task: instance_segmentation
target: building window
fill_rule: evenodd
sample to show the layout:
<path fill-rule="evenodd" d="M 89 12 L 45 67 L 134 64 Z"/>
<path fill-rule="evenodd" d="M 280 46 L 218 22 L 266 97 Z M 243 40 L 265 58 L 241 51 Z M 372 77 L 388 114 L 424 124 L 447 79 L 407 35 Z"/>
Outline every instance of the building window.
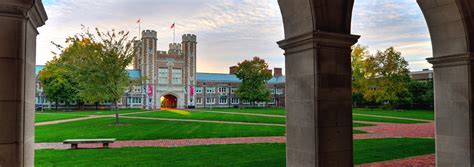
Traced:
<path fill-rule="evenodd" d="M 227 98 L 226 97 L 222 97 L 219 99 L 219 103 L 222 104 L 227 104 Z"/>
<path fill-rule="evenodd" d="M 215 87 L 207 87 L 206 89 L 206 93 L 215 93 Z"/>
<path fill-rule="evenodd" d="M 219 87 L 218 89 L 218 93 L 227 93 L 227 88 L 225 87 Z"/>
<path fill-rule="evenodd" d="M 239 104 L 239 98 L 232 98 L 231 101 L 232 104 Z"/>
<path fill-rule="evenodd" d="M 268 104 L 275 104 L 275 98 L 272 98 L 272 101 L 268 102 Z"/>
<path fill-rule="evenodd" d="M 242 103 L 245 104 L 250 104 L 250 101 L 245 100 L 244 99 Z"/>
<path fill-rule="evenodd" d="M 276 89 L 276 94 L 280 95 L 283 94 L 283 89 L 279 88 L 280 89 Z"/>
<path fill-rule="evenodd" d="M 196 87 L 195 92 L 196 93 L 202 93 L 203 92 L 203 88 L 201 87 Z"/>
<path fill-rule="evenodd" d="M 169 83 L 168 72 L 169 74 L 168 70 L 169 72 L 168 68 L 159 68 L 158 71 L 158 82 L 161 83 Z"/>
<path fill-rule="evenodd" d="M 215 104 L 215 98 L 206 98 L 206 103 L 209 104 Z"/>
<path fill-rule="evenodd" d="M 142 98 L 138 97 L 129 97 L 127 101 L 128 104 L 141 104 L 142 102 Z"/>
<path fill-rule="evenodd" d="M 237 88 L 231 88 L 231 93 L 235 93 L 237 90 Z"/>
<path fill-rule="evenodd" d="M 172 72 L 172 80 L 173 78 L 172 83 L 175 84 L 181 84 L 182 82 L 182 69 L 173 69 Z"/>
<path fill-rule="evenodd" d="M 201 97 L 197 97 L 196 100 L 197 105 L 198 104 L 202 104 L 202 98 Z"/>

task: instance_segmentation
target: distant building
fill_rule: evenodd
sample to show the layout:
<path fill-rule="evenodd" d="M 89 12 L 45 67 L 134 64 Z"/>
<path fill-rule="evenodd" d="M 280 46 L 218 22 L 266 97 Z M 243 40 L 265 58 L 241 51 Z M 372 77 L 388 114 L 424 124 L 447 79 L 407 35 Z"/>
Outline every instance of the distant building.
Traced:
<path fill-rule="evenodd" d="M 421 71 L 410 72 L 410 77 L 414 80 L 424 81 L 433 80 L 433 70 L 425 69 L 424 69 Z"/>
<path fill-rule="evenodd" d="M 251 106 L 250 102 L 240 100 L 234 93 L 241 81 L 234 75 L 237 67 L 230 67 L 230 74 L 200 73 L 196 73 L 197 39 L 196 35 L 190 34 L 183 35 L 181 43 L 170 43 L 168 51 L 161 51 L 157 50 L 157 44 L 158 40 L 156 31 L 148 30 L 142 31 L 142 39 L 134 43 L 140 47 L 136 56 L 133 61 L 133 69 L 128 71 L 130 78 L 140 80 L 130 83 L 130 87 L 124 94 L 123 98 L 118 103 L 120 107 L 152 109 L 169 108 L 219 107 L 228 107 Z M 273 106 L 284 107 L 285 101 L 285 78 L 282 74 L 282 68 L 275 68 L 273 78 L 268 82 L 267 87 L 272 93 L 272 102 L 266 103 L 259 103 L 258 106 Z M 37 80 L 36 93 L 36 100 L 37 106 L 54 107 L 56 102 L 49 102 L 43 93 L 41 85 Z M 77 107 L 77 102 L 71 102 L 59 101 L 60 108 L 69 107 Z M 112 102 L 100 102 L 99 107 L 109 107 Z M 36 66 L 36 77 L 39 72 L 45 66 Z M 97 105 L 87 102 L 85 107 L 92 107 Z"/>

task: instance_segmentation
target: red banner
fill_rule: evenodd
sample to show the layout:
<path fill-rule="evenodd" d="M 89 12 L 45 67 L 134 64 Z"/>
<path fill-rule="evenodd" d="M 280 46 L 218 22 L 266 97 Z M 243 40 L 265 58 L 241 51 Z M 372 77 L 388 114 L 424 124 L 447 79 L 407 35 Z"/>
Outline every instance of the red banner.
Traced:
<path fill-rule="evenodd" d="M 150 84 L 148 86 L 148 95 L 151 96 L 153 95 L 153 86 L 154 85 Z"/>

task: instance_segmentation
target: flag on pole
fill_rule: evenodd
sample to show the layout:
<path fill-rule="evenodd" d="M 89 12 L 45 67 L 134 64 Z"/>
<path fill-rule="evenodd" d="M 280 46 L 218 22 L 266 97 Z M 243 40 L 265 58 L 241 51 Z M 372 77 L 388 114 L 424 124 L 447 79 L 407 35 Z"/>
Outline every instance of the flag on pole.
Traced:
<path fill-rule="evenodd" d="M 175 23 L 174 22 L 171 26 L 171 29 L 175 28 Z"/>

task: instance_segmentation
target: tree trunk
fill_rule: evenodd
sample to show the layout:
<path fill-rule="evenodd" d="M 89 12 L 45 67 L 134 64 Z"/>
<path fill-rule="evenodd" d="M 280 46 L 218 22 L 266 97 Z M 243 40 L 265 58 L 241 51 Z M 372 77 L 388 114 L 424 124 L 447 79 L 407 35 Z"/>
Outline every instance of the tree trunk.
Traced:
<path fill-rule="evenodd" d="M 95 102 L 96 110 L 98 110 L 98 108 L 99 102 Z"/>
<path fill-rule="evenodd" d="M 119 110 L 117 100 L 114 100 L 115 112 L 116 120 L 116 124 L 119 124 Z"/>
<path fill-rule="evenodd" d="M 57 100 L 56 99 L 55 108 L 57 111 L 58 109 L 59 101 Z"/>

